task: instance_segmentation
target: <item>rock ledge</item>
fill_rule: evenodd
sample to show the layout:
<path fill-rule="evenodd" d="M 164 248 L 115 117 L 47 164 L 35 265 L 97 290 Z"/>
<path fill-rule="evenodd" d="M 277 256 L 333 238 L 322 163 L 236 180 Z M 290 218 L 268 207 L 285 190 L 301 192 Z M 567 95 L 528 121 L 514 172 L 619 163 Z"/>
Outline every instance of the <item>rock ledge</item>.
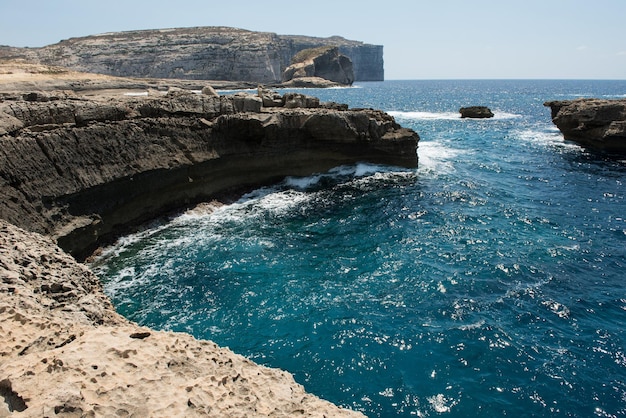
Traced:
<path fill-rule="evenodd" d="M 589 98 L 566 101 L 552 101 L 544 103 L 544 106 L 550 107 L 553 122 L 563 134 L 565 139 L 573 141 L 585 146 L 602 150 L 611 153 L 626 154 L 626 99 L 610 100 Z"/>

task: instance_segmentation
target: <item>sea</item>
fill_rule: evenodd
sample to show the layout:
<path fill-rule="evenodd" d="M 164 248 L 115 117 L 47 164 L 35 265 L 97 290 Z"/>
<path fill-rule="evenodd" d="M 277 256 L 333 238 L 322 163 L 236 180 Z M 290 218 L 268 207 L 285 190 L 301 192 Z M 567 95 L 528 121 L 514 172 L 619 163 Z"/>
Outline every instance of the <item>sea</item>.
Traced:
<path fill-rule="evenodd" d="M 421 80 L 356 83 L 352 88 L 297 90 L 324 100 L 349 104 L 353 108 L 378 108 L 390 113 L 400 125 L 414 129 L 420 136 L 417 169 L 359 163 L 304 177 L 288 177 L 274 185 L 254 190 L 233 203 L 212 210 L 186 212 L 146 226 L 109 247 L 91 264 L 118 311 L 127 318 L 156 329 L 188 332 L 200 339 L 209 339 L 261 364 L 286 370 L 312 394 L 372 417 L 626 417 L 626 158 L 586 149 L 565 140 L 553 124 L 545 102 L 583 97 L 626 98 L 626 81 L 544 80 Z M 496 115 L 490 119 L 460 119 L 460 106 L 487 105 Z"/>

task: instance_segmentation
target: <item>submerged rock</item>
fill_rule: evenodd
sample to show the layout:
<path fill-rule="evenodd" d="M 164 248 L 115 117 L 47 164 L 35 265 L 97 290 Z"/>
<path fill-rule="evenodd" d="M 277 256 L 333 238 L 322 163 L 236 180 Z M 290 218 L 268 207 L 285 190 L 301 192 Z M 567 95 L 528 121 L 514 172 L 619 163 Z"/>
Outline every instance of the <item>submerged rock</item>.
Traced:
<path fill-rule="evenodd" d="M 484 106 L 471 106 L 469 107 L 464 107 L 460 108 L 459 112 L 461 113 L 461 118 L 490 118 L 495 117 L 493 113 L 488 107 Z"/>
<path fill-rule="evenodd" d="M 590 98 L 565 101 L 551 101 L 543 104 L 551 109 L 551 116 L 553 122 L 563 134 L 565 139 L 573 141 L 583 145 L 613 153 L 626 154 L 626 100 L 622 99 L 616 100 L 596 99 Z"/>

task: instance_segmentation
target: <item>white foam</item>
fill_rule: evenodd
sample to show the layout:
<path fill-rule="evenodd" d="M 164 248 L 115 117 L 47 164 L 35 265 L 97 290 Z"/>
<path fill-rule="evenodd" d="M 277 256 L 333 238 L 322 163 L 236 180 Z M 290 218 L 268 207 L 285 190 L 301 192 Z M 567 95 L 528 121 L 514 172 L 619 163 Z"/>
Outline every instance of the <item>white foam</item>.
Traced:
<path fill-rule="evenodd" d="M 441 143 L 432 141 L 424 141 L 420 143 L 418 150 L 419 162 L 419 171 L 423 171 L 432 172 L 438 175 L 450 173 L 454 171 L 454 158 L 463 153 L 463 151 L 449 147 Z"/>
<path fill-rule="evenodd" d="M 414 111 L 406 112 L 408 111 L 388 111 L 387 113 L 395 118 L 399 119 L 412 120 L 460 120 L 461 118 L 460 113 L 456 112 L 436 112 Z"/>
<path fill-rule="evenodd" d="M 515 119 L 522 118 L 522 116 L 523 115 L 506 112 L 498 111 L 499 110 L 493 110 L 494 116 L 492 119 L 499 120 Z"/>
<path fill-rule="evenodd" d="M 147 96 L 150 94 L 146 91 L 144 92 L 127 92 L 123 94 L 126 96 Z"/>
<path fill-rule="evenodd" d="M 492 120 L 503 120 L 521 118 L 522 115 L 496 110 L 493 110 L 494 116 L 493 118 L 482 119 L 468 118 L 463 119 L 459 112 L 436 112 L 414 111 L 388 111 L 387 113 L 397 119 L 404 120 L 455 120 L 474 121 L 481 120 L 485 121 Z"/>
<path fill-rule="evenodd" d="M 457 402 L 454 401 L 454 399 L 447 398 L 442 394 L 438 394 L 427 398 L 427 400 L 433 409 L 438 413 L 449 413 L 452 407 L 456 405 Z"/>
<path fill-rule="evenodd" d="M 537 130 L 525 130 L 519 131 L 513 135 L 520 140 L 529 142 L 535 145 L 543 146 L 556 147 L 572 150 L 580 150 L 581 148 L 577 144 L 565 141 L 562 134 L 560 132 L 556 127 L 551 127 L 547 129 L 539 131 Z"/>

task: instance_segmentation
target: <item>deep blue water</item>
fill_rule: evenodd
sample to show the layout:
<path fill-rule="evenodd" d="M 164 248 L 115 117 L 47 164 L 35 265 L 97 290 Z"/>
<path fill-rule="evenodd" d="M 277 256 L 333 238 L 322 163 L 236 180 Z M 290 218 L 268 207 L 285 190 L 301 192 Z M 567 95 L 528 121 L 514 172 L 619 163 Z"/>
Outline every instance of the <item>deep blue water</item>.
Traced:
<path fill-rule="evenodd" d="M 625 81 L 391 81 L 359 84 L 356 88 L 307 91 L 323 99 L 382 109 L 421 135 L 418 170 L 360 164 L 305 178 L 289 178 L 274 187 L 261 189 L 212 213 L 185 214 L 121 240 L 93 264 L 118 310 L 131 319 L 154 328 L 189 332 L 199 338 L 211 339 L 260 363 L 288 370 L 311 393 L 374 417 L 435 416 L 462 417 L 508 416 L 579 417 L 626 416 L 626 162 L 566 143 L 551 122 L 543 101 L 581 97 L 626 97 Z M 491 120 L 461 120 L 457 112 L 462 105 L 488 105 L 497 115 Z"/>

